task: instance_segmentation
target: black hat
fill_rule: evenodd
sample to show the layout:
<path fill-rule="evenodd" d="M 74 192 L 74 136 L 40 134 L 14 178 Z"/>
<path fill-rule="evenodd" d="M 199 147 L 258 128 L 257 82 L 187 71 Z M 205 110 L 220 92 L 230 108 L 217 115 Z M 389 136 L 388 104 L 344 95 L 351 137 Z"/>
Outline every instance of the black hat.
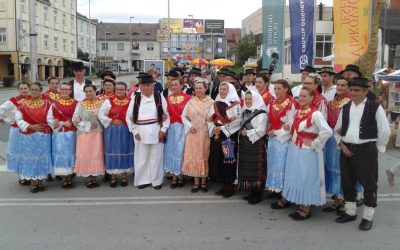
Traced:
<path fill-rule="evenodd" d="M 354 77 L 350 82 L 350 86 L 357 86 L 367 88 L 369 88 L 369 82 L 367 78 L 359 77 Z"/>
<path fill-rule="evenodd" d="M 247 74 L 251 74 L 255 75 L 256 74 L 256 70 L 252 68 L 249 68 L 245 69 L 245 70 L 244 74 L 247 75 Z"/>
<path fill-rule="evenodd" d="M 167 75 L 168 76 L 174 77 L 175 78 L 179 77 L 179 75 L 178 71 L 172 70 L 170 70 Z"/>
<path fill-rule="evenodd" d="M 322 67 L 319 72 L 319 74 L 326 73 L 330 74 L 331 75 L 336 75 L 336 73 L 333 68 L 334 67 Z"/>
<path fill-rule="evenodd" d="M 339 72 L 342 74 L 347 71 L 351 71 L 357 73 L 359 76 L 360 77 L 362 76 L 362 72 L 361 74 L 360 69 L 358 65 L 348 64 L 343 71 Z"/>
<path fill-rule="evenodd" d="M 226 75 L 229 76 L 236 78 L 237 78 L 237 76 L 236 72 L 229 70 L 227 70 Z"/>
<path fill-rule="evenodd" d="M 138 77 L 137 77 L 139 81 L 139 84 L 153 83 L 155 82 L 153 76 L 148 74 L 144 72 L 140 72 Z"/>
<path fill-rule="evenodd" d="M 185 72 L 184 72 L 182 68 L 178 67 L 174 67 L 176 68 L 173 68 L 173 71 L 177 72 L 179 75 L 177 76 L 183 76 Z"/>
<path fill-rule="evenodd" d="M 201 75 L 201 69 L 196 67 L 192 67 L 190 71 L 189 75 L 196 74 L 197 75 Z"/>
<path fill-rule="evenodd" d="M 217 73 L 217 76 L 219 74 L 228 75 L 229 71 L 229 69 L 225 68 L 220 69 Z"/>
<path fill-rule="evenodd" d="M 304 71 L 311 73 L 316 73 L 316 69 L 313 67 L 309 65 L 308 65 L 303 69 L 301 69 L 301 73 Z"/>
<path fill-rule="evenodd" d="M 75 70 L 79 70 L 84 69 L 84 67 L 83 62 L 74 62 L 72 67 L 74 71 Z"/>
<path fill-rule="evenodd" d="M 111 76 L 112 79 L 116 80 L 116 78 L 115 74 L 111 71 L 103 71 L 103 72 L 100 77 L 102 78 L 100 79 L 104 79 L 105 76 Z"/>
<path fill-rule="evenodd" d="M 258 71 L 258 75 L 265 75 L 269 76 L 269 69 L 264 69 L 266 68 L 262 69 Z"/>

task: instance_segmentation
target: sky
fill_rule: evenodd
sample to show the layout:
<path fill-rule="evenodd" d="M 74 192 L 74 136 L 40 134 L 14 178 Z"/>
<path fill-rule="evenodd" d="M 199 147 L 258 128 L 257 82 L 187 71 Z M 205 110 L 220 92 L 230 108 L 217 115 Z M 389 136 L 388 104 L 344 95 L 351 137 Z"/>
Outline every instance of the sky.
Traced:
<path fill-rule="evenodd" d="M 77 0 L 78 12 L 89 17 L 89 1 L 91 4 L 91 18 L 106 22 L 122 22 L 129 23 L 130 17 L 134 16 L 133 23 L 157 23 L 159 19 L 168 17 L 168 0 Z M 194 19 L 225 19 L 225 28 L 241 28 L 241 21 L 261 7 L 263 0 L 170 0 L 170 18 L 188 18 L 192 14 Z M 323 2 L 324 4 L 332 6 L 332 0 L 317 0 L 317 3 Z"/>

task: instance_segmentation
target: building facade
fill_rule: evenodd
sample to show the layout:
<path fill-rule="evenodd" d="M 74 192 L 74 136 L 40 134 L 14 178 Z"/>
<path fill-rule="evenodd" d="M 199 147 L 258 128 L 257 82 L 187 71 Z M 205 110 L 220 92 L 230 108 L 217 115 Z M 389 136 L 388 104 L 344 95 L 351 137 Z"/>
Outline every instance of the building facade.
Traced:
<path fill-rule="evenodd" d="M 227 43 L 227 59 L 232 60 L 230 61 L 236 62 L 237 54 L 237 45 L 241 38 L 241 29 L 239 28 L 225 28 L 225 32 Z"/>
<path fill-rule="evenodd" d="M 76 36 L 77 32 L 76 23 L 76 11 L 77 5 L 76 0 L 37 0 L 35 4 L 36 14 L 37 48 L 38 58 L 30 58 L 29 37 L 29 0 L 0 0 L 0 77 L 14 76 L 15 80 L 19 80 L 29 74 L 31 60 L 37 60 L 38 66 L 38 79 L 43 80 L 50 76 L 64 76 L 65 72 L 64 68 L 68 63 L 67 61 L 75 59 L 77 54 L 77 47 Z"/>
<path fill-rule="evenodd" d="M 79 13 L 77 13 L 77 37 L 78 51 L 79 49 L 84 53 L 88 53 L 89 55 L 89 59 L 93 59 L 96 57 L 97 45 L 96 38 L 98 37 L 96 36 L 97 30 L 97 20 L 90 20 L 85 16 Z"/>
<path fill-rule="evenodd" d="M 97 40 L 97 55 L 95 60 L 95 64 L 99 70 L 109 69 L 115 71 L 140 71 L 144 69 L 144 60 L 160 60 L 160 44 L 157 40 L 157 31 L 160 27 L 160 23 L 104 23 L 100 22 L 98 25 Z"/>
<path fill-rule="evenodd" d="M 333 29 L 333 7 L 325 7 L 321 5 L 318 5 L 315 11 L 315 35 L 314 37 L 315 49 L 313 65 L 318 68 L 325 66 L 333 66 L 333 61 L 324 61 L 323 58 L 333 55 L 333 44 L 334 40 Z M 300 81 L 301 77 L 300 74 L 291 74 L 291 45 L 290 22 L 289 6 L 285 6 L 285 30 L 284 49 L 283 54 L 280 59 L 283 61 L 283 77 L 288 78 L 294 81 Z M 257 53 L 258 57 L 261 57 L 262 51 L 262 8 L 260 8 L 242 21 L 242 35 L 251 33 L 255 34 L 257 49 Z"/>

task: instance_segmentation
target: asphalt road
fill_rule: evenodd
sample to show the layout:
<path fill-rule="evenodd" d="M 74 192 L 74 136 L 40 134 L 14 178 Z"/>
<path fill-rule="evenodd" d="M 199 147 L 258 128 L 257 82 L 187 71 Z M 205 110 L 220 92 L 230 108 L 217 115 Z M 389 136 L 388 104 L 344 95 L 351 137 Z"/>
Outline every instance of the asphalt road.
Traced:
<path fill-rule="evenodd" d="M 158 191 L 151 188 L 140 190 L 132 187 L 133 177 L 129 176 L 130 186 L 112 189 L 102 182 L 100 188 L 90 190 L 85 187 L 82 178 L 74 179 L 78 187 L 68 190 L 62 190 L 59 182 L 45 183 L 47 191 L 32 195 L 27 188 L 17 184 L 17 176 L 6 171 L 6 162 L 0 158 L 0 250 L 27 249 L 31 250 L 42 249 L 193 249 L 356 249 L 377 249 L 400 250 L 400 179 L 395 187 L 390 187 L 386 181 L 385 170 L 400 160 L 400 150 L 396 149 L 379 155 L 380 170 L 378 202 L 373 229 L 367 233 L 357 230 L 363 210 L 358 210 L 359 217 L 357 221 L 343 225 L 334 222 L 335 215 L 322 213 L 320 207 L 313 207 L 311 219 L 301 222 L 294 221 L 287 216 L 296 208 L 276 211 L 270 209 L 271 200 L 264 200 L 256 205 L 248 205 L 242 198 L 243 194 L 238 194 L 226 200 L 213 194 L 220 186 L 211 182 L 209 193 L 190 194 L 190 182 L 185 187 L 174 190 L 168 189 L 169 181 Z M 6 153 L 7 141 L 0 141 L 0 156 L 4 157 Z M 0 125 L 0 137 L 7 136 L 8 130 L 6 125 Z M 0 91 L 0 99 L 4 96 Z"/>

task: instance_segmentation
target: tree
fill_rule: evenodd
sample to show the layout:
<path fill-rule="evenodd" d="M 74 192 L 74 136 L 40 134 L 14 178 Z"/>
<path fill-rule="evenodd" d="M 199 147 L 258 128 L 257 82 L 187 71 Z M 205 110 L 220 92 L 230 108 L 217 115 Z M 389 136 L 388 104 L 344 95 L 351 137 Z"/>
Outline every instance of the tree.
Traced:
<path fill-rule="evenodd" d="M 243 36 L 242 38 L 239 42 L 237 46 L 237 57 L 236 66 L 241 67 L 245 64 L 249 57 L 256 57 L 257 53 L 257 48 L 255 42 L 255 37 L 253 33 L 251 33 Z"/>
<path fill-rule="evenodd" d="M 78 47 L 77 54 L 77 58 L 84 61 L 89 61 L 89 53 L 84 52 L 79 48 Z"/>

